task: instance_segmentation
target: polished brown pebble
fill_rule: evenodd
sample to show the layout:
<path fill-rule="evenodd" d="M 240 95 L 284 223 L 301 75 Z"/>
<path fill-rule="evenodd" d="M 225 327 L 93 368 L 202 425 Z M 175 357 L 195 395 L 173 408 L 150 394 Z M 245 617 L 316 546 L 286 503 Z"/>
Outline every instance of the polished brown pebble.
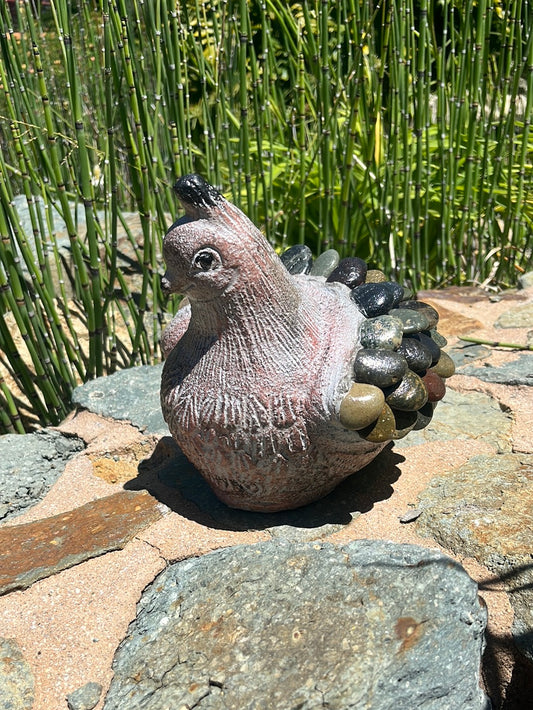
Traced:
<path fill-rule="evenodd" d="M 386 397 L 386 402 L 391 407 L 403 411 L 414 411 L 419 409 L 428 401 L 428 394 L 422 380 L 417 374 L 409 369 L 401 381 Z"/>
<path fill-rule="evenodd" d="M 367 271 L 365 281 L 367 283 L 378 283 L 388 281 L 387 277 L 381 270 L 372 269 Z"/>
<path fill-rule="evenodd" d="M 382 410 L 385 403 L 385 397 L 383 391 L 379 388 L 373 385 L 361 383 L 353 383 L 348 393 L 343 399 L 340 406 L 339 417 L 341 424 L 348 429 L 353 430 L 358 430 L 368 426 L 378 418 Z"/>
<path fill-rule="evenodd" d="M 441 351 L 440 357 L 438 361 L 430 370 L 443 378 L 447 378 L 452 376 L 455 371 L 455 366 L 454 362 L 450 356 L 445 352 Z"/>
<path fill-rule="evenodd" d="M 428 401 L 433 402 L 438 402 L 445 396 L 446 388 L 444 381 L 439 375 L 432 371 L 429 371 L 421 378 L 428 393 Z"/>
<path fill-rule="evenodd" d="M 375 442 L 377 443 L 392 440 L 396 429 L 396 424 L 393 412 L 387 404 L 384 404 L 383 408 L 377 420 L 367 427 L 359 431 L 359 434 L 368 441 Z"/>

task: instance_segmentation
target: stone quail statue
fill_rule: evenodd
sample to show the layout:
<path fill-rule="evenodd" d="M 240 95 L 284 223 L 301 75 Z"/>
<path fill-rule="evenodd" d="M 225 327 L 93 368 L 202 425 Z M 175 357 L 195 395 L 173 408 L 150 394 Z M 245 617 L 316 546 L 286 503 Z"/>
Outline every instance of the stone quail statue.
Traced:
<path fill-rule="evenodd" d="M 368 464 L 388 442 L 429 424 L 435 403 L 445 394 L 443 378 L 453 374 L 453 362 L 439 349 L 446 341 L 435 331 L 438 315 L 432 307 L 411 299 L 404 288 L 387 280 L 382 272 L 368 270 L 364 261 L 355 257 L 341 260 L 332 249 L 313 262 L 309 248 L 298 244 L 280 256 L 245 215 L 198 175 L 187 175 L 176 182 L 175 190 L 186 215 L 173 224 L 164 238 L 163 253 L 167 268 L 161 284 L 165 292 L 184 294 L 188 303 L 178 311 L 162 336 L 164 363 L 161 388 L 162 412 L 174 439 L 224 503 L 235 508 L 258 511 L 277 511 L 299 507 L 325 496 L 342 480 Z"/>

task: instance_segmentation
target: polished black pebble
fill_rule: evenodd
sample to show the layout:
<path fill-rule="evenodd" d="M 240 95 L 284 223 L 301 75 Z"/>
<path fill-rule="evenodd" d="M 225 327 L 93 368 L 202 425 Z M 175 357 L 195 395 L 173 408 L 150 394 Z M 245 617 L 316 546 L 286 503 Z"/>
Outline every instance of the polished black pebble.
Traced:
<path fill-rule="evenodd" d="M 310 271 L 310 275 L 328 278 L 332 271 L 338 266 L 340 259 L 338 252 L 334 249 L 329 249 L 319 255 L 313 264 Z"/>
<path fill-rule="evenodd" d="M 430 338 L 429 332 L 420 332 L 409 337 L 411 337 L 419 341 L 431 354 L 432 361 L 430 366 L 434 366 L 439 360 L 441 356 L 441 351 L 439 347 L 431 337 Z"/>
<path fill-rule="evenodd" d="M 433 360 L 431 351 L 420 342 L 418 338 L 415 336 L 407 336 L 403 338 L 400 345 L 396 351 L 404 356 L 410 369 L 417 373 L 424 373 L 431 365 Z"/>
<path fill-rule="evenodd" d="M 399 308 L 393 309 L 390 314 L 402 321 L 404 334 L 413 334 L 428 329 L 429 325 L 429 320 L 425 313 L 421 311 L 417 311 L 403 307 L 403 303 L 401 303 Z"/>
<path fill-rule="evenodd" d="M 445 337 L 440 334 L 435 328 L 429 329 L 429 333 L 431 337 L 437 345 L 441 348 L 445 347 L 447 345 L 447 341 Z"/>
<path fill-rule="evenodd" d="M 402 411 L 415 411 L 421 408 L 428 401 L 428 393 L 421 378 L 417 374 L 410 370 L 408 370 L 399 384 L 391 389 L 390 393 L 386 394 L 386 402 L 392 409 L 396 409 Z"/>
<path fill-rule="evenodd" d="M 397 285 L 391 282 L 385 282 L 381 283 L 365 283 L 353 289 L 351 295 L 352 298 L 357 305 L 359 309 L 366 317 L 370 318 L 386 314 L 399 302 L 399 297 Z M 395 313 L 390 315 L 397 315 Z"/>
<path fill-rule="evenodd" d="M 351 289 L 364 283 L 367 270 L 367 263 L 358 257 L 348 257 L 341 260 L 336 267 L 327 278 L 327 282 L 339 282 L 344 284 Z"/>
<path fill-rule="evenodd" d="M 360 332 L 360 341 L 363 348 L 382 348 L 392 350 L 396 350 L 402 341 L 403 329 L 402 322 L 390 315 L 383 315 L 373 318 L 371 318 L 363 322 Z"/>
<path fill-rule="evenodd" d="M 428 426 L 432 419 L 434 411 L 436 405 L 433 403 L 428 401 L 428 402 L 416 412 L 417 417 L 417 421 L 413 429 L 415 430 L 419 430 L 423 429 Z"/>
<path fill-rule="evenodd" d="M 392 410 L 395 418 L 395 431 L 393 435 L 393 439 L 399 439 L 403 438 L 412 430 L 413 430 L 417 422 L 417 411 L 408 411 Z"/>
<path fill-rule="evenodd" d="M 401 285 L 396 282 L 389 281 L 385 283 L 391 284 L 389 285 L 394 294 L 394 302 L 393 307 L 399 304 L 404 298 L 404 289 Z"/>
<path fill-rule="evenodd" d="M 435 308 L 426 303 L 420 301 L 412 300 L 407 300 L 402 302 L 402 308 L 407 308 L 419 312 L 423 312 L 427 316 L 429 323 L 428 329 L 433 328 L 437 325 L 439 317 L 438 313 Z"/>
<path fill-rule="evenodd" d="M 312 253 L 309 247 L 303 244 L 299 244 L 291 247 L 281 254 L 280 259 L 288 271 L 293 275 L 300 274 L 307 274 L 310 272 L 313 262 Z"/>
<path fill-rule="evenodd" d="M 358 351 L 354 364 L 354 377 L 357 382 L 372 384 L 382 388 L 392 386 L 401 381 L 404 376 L 408 371 L 407 363 L 404 357 L 396 352 L 391 350 L 379 349 L 365 349 L 363 348 Z"/>

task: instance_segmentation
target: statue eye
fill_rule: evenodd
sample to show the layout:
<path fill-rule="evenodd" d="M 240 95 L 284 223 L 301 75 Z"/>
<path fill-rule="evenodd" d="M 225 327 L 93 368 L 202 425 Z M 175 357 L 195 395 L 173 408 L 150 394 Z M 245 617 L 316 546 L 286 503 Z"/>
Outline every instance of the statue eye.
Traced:
<path fill-rule="evenodd" d="M 194 267 L 202 271 L 206 272 L 217 268 L 220 262 L 220 259 L 218 255 L 214 250 L 205 249 L 198 252 L 193 259 L 193 263 Z"/>

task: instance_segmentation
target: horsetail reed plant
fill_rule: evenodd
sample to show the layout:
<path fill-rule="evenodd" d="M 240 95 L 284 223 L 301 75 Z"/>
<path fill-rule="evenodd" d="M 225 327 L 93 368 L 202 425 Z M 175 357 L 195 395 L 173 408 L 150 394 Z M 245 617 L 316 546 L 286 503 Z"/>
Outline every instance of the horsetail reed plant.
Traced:
<path fill-rule="evenodd" d="M 531 268 L 533 208 L 532 182 L 533 8 L 532 0 L 443 0 L 437 4 L 424 0 L 315 0 L 308 2 L 221 0 L 51 0 L 49 9 L 20 0 L 12 17 L 5 2 L 0 4 L 0 429 L 21 431 L 37 423 L 57 423 L 68 413 L 72 388 L 81 381 L 121 368 L 158 361 L 161 327 L 177 304 L 165 301 L 160 288 L 161 239 L 177 212 L 172 186 L 177 177 L 196 170 L 221 189 L 259 225 L 278 249 L 305 241 L 316 253 L 333 246 L 345 256 L 356 254 L 414 289 L 466 283 L 499 289 L 515 284 L 517 275 Z"/>

